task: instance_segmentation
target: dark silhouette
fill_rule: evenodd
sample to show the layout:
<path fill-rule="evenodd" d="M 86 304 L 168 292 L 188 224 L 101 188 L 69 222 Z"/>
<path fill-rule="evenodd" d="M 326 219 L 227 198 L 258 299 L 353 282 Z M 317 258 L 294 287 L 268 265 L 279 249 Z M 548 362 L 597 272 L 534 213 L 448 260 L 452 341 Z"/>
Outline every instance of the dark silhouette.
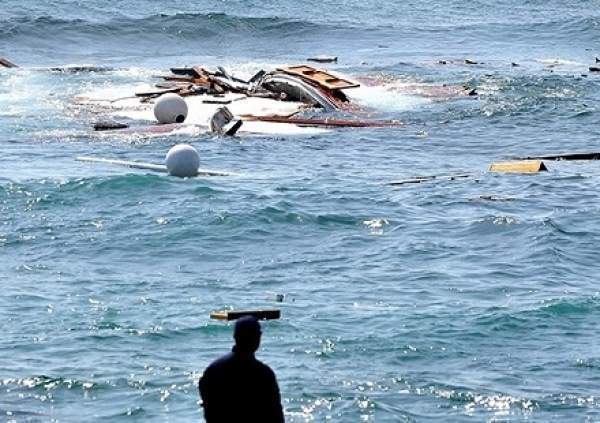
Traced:
<path fill-rule="evenodd" d="M 256 318 L 251 316 L 245 316 L 236 321 L 234 333 L 235 345 L 230 353 L 218 359 L 208 366 L 199 381 L 199 389 L 203 404 L 206 423 L 260 422 L 264 423 L 277 422 L 284 422 L 279 389 L 274 372 L 266 365 L 256 359 L 254 355 L 260 344 L 261 334 L 260 324 Z"/>

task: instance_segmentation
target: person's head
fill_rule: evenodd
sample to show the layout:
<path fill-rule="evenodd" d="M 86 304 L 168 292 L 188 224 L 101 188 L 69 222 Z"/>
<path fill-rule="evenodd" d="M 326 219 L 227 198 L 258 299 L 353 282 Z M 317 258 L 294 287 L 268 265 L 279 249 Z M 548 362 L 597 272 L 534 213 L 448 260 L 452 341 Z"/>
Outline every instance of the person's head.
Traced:
<path fill-rule="evenodd" d="M 244 316 L 237 320 L 235 324 L 234 335 L 236 348 L 239 352 L 254 353 L 258 348 L 260 344 L 261 332 L 260 324 L 254 316 Z"/>

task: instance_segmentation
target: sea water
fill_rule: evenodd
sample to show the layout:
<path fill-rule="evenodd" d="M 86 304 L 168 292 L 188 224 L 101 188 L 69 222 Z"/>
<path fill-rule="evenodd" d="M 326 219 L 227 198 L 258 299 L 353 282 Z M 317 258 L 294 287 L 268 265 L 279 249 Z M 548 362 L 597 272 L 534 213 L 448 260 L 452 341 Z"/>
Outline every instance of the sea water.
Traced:
<path fill-rule="evenodd" d="M 600 297 L 597 277 L 600 239 L 600 165 L 595 162 L 546 162 L 550 172 L 530 175 L 488 174 L 491 162 L 532 155 L 599 150 L 600 77 L 588 71 L 600 49 L 600 1 L 451 0 L 446 2 L 306 1 L 79 1 L 3 0 L 0 10 L 0 53 L 22 67 L 0 70 L 0 421 L 57 421 L 202 421 L 196 382 L 207 364 L 231 348 L 231 325 L 209 319 L 211 310 L 280 307 L 282 319 L 265 323 L 259 358 L 276 370 L 287 421 L 600 421 Z M 185 65 L 221 66 L 250 75 L 258 69 L 300 63 L 317 54 L 337 55 L 340 61 L 327 67 L 355 78 L 382 81 L 376 88 L 361 87 L 353 95 L 367 117 L 401 120 L 403 128 L 342 129 L 303 135 L 269 134 L 225 138 L 187 133 L 153 137 L 93 133 L 94 115 L 73 103 L 74 96 L 156 82 L 151 76 Z M 235 172 L 235 177 L 179 179 L 143 171 L 77 162 L 74 157 L 84 155 L 161 163 L 168 148 L 181 141 L 199 149 L 202 166 Z M 392 88 L 412 85 L 467 86 L 479 95 L 452 99 L 409 95 Z M 469 173 L 469 178 L 390 187 L 387 182 L 423 175 L 449 175 Z M 48 67 L 89 64 L 113 69 L 100 72 L 52 72 Z"/>

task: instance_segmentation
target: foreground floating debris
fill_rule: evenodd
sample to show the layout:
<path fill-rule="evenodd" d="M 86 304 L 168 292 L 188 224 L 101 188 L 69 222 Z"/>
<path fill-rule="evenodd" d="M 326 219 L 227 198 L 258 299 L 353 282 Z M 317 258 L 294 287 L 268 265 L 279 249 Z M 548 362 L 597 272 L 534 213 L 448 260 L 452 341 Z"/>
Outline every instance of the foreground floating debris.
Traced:
<path fill-rule="evenodd" d="M 301 126 L 330 127 L 395 127 L 404 126 L 404 123 L 394 120 L 355 120 L 347 119 L 327 118 L 323 119 L 309 118 L 280 117 L 264 116 L 259 116 L 245 115 L 242 119 L 276 123 L 280 123 L 293 124 Z"/>
<path fill-rule="evenodd" d="M 435 180 L 439 181 L 444 180 L 453 180 L 470 178 L 474 175 L 468 174 L 457 174 L 455 175 L 439 175 L 419 176 L 411 178 L 393 181 L 386 184 L 388 185 L 397 186 L 402 185 L 415 184 Z"/>
<path fill-rule="evenodd" d="M 337 63 L 339 57 L 335 56 L 319 55 L 317 56 L 307 58 L 307 61 L 322 63 Z"/>
<path fill-rule="evenodd" d="M 543 160 L 556 161 L 563 160 L 567 161 L 586 160 L 600 160 L 600 152 L 582 152 L 580 153 L 565 153 L 561 154 L 549 155 L 534 156 L 523 158 L 518 158 L 518 160 Z"/>
<path fill-rule="evenodd" d="M 147 163 L 132 161 L 128 161 L 82 156 L 76 157 L 76 160 L 84 162 L 99 163 L 114 165 L 125 166 L 131 168 L 155 171 L 156 172 L 167 173 L 172 176 L 183 177 L 208 176 L 228 176 L 232 175 L 231 173 L 205 169 L 199 168 L 200 160 L 197 150 L 193 147 L 187 144 L 178 144 L 170 149 L 165 158 L 165 165 Z"/>
<path fill-rule="evenodd" d="M 536 173 L 548 170 L 543 161 L 539 160 L 518 160 L 520 161 L 497 162 L 491 164 L 489 168 L 489 172 L 498 173 L 518 173 L 525 174 Z M 456 174 L 419 176 L 388 182 L 385 185 L 398 186 L 416 184 L 433 181 L 452 181 L 456 180 L 476 178 L 477 174 L 461 173 Z"/>
<path fill-rule="evenodd" d="M 231 310 L 215 311 L 210 313 L 210 318 L 218 320 L 224 320 L 229 321 L 238 319 L 245 316 L 252 316 L 260 320 L 270 320 L 279 319 L 281 315 L 281 311 L 278 309 L 267 309 L 265 310 L 241 310 L 235 311 Z"/>
<path fill-rule="evenodd" d="M 490 164 L 489 172 L 506 173 L 536 173 L 548 170 L 543 161 L 539 160 L 522 160 L 524 161 L 519 161 L 499 162 Z"/>
<path fill-rule="evenodd" d="M 100 121 L 102 122 L 97 122 L 93 124 L 93 127 L 95 131 L 106 131 L 113 130 L 124 129 L 129 127 L 129 125 L 125 123 L 110 121 Z"/>
<path fill-rule="evenodd" d="M 0 67 L 11 68 L 17 68 L 18 66 L 7 59 L 2 57 L 0 57 Z"/>

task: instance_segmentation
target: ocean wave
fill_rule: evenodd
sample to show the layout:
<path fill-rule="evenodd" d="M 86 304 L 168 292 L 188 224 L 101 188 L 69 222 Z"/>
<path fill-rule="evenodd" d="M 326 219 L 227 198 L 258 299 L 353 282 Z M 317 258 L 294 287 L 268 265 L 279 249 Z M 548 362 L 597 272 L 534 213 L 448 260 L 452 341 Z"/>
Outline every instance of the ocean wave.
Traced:
<path fill-rule="evenodd" d="M 571 319 L 589 317 L 596 315 L 600 312 L 600 297 L 593 296 L 588 298 L 577 298 L 546 301 L 533 308 L 522 310 L 509 310 L 501 308 L 495 308 L 475 319 L 476 325 L 482 327 L 493 330 L 494 332 L 501 331 L 517 334 L 520 331 L 531 333 L 534 328 L 546 329 L 550 326 L 556 328 L 558 324 L 570 327 L 571 323 Z"/>
<path fill-rule="evenodd" d="M 39 389 L 47 391 L 63 388 L 66 389 L 73 389 L 90 390 L 99 385 L 96 382 L 59 377 L 52 377 L 44 375 L 38 375 L 40 376 L 35 376 L 19 378 L 8 378 L 0 379 L 0 386 L 16 388 L 35 389 Z"/>
<path fill-rule="evenodd" d="M 104 22 L 94 22 L 79 18 L 75 19 L 67 19 L 45 15 L 43 16 L 10 18 L 0 22 L 0 41 L 24 36 L 46 38 L 48 33 L 52 33 L 59 37 L 67 35 L 81 34 L 94 35 L 99 37 L 108 36 L 112 39 L 121 36 L 141 35 L 145 38 L 172 36 L 178 38 L 194 39 L 220 36 L 227 33 L 245 35 L 300 34 L 304 31 L 311 31 L 318 30 L 322 25 L 300 20 L 296 20 L 274 17 L 241 17 L 220 13 L 180 13 L 176 14 L 156 14 L 141 18 L 117 18 Z"/>

